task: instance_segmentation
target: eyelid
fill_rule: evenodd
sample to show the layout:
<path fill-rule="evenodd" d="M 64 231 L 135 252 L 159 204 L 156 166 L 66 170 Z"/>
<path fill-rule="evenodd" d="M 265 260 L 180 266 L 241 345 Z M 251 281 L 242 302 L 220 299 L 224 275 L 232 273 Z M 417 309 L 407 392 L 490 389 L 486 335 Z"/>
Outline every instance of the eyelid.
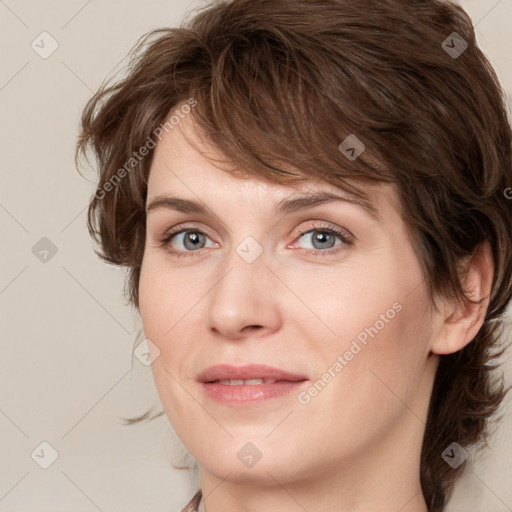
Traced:
<path fill-rule="evenodd" d="M 351 241 L 355 241 L 356 237 L 347 229 L 327 221 L 319 220 L 307 221 L 307 225 L 302 227 L 295 229 L 292 236 L 296 238 L 308 232 L 313 231 L 331 230 L 337 234 L 338 236 L 342 236 L 343 238 Z"/>
<path fill-rule="evenodd" d="M 347 229 L 325 221 L 317 220 L 310 220 L 307 226 L 297 229 L 293 231 L 293 243 L 285 245 L 288 248 L 292 248 L 302 236 L 314 231 L 324 231 L 332 234 L 340 239 L 342 243 L 331 248 L 323 249 L 301 249 L 307 253 L 315 255 L 323 254 L 328 255 L 335 255 L 338 251 L 343 250 L 343 246 L 351 246 L 357 238 Z M 184 232 L 198 232 L 205 235 L 214 242 L 215 246 L 219 245 L 208 232 L 208 229 L 186 223 L 181 223 L 167 230 L 158 238 L 158 245 L 164 248 L 168 248 L 176 236 Z M 180 256 L 183 255 L 192 255 L 195 253 L 203 253 L 203 250 L 212 249 L 210 248 L 201 248 L 194 251 L 190 251 L 175 249 L 167 249 L 169 253 Z"/>
<path fill-rule="evenodd" d="M 299 232 L 298 236 L 294 238 L 295 241 L 286 247 L 296 250 L 295 246 L 302 237 L 313 232 L 325 232 L 339 239 L 341 243 L 325 249 L 304 248 L 300 249 L 305 253 L 306 256 L 315 257 L 323 257 L 327 258 L 332 257 L 336 257 L 343 252 L 354 245 L 355 237 L 345 229 L 328 225 L 314 225 L 304 229 Z"/>
<path fill-rule="evenodd" d="M 200 227 L 196 225 L 191 225 L 185 222 L 186 223 L 181 223 L 174 226 L 165 231 L 159 238 L 160 240 L 167 238 L 172 235 L 176 235 L 184 231 L 195 231 L 200 232 L 206 234 L 209 238 L 214 239 L 209 233 L 208 228 Z"/>
<path fill-rule="evenodd" d="M 356 237 L 347 228 L 339 226 L 323 220 L 318 219 L 308 221 L 309 227 L 296 228 L 293 232 L 291 236 L 297 237 L 300 236 L 309 230 L 318 229 L 316 230 L 325 229 L 332 229 L 336 231 L 340 231 L 352 240 L 356 240 Z M 188 230 L 192 231 L 196 230 L 207 234 L 210 238 L 214 239 L 208 232 L 208 228 L 200 227 L 196 225 L 191 225 L 186 222 L 178 224 L 167 230 L 159 237 L 160 239 L 165 238 L 171 234 L 177 234 L 183 230 Z"/>
<path fill-rule="evenodd" d="M 213 237 L 208 233 L 208 230 L 202 227 L 194 226 L 187 225 L 186 223 L 181 223 L 165 231 L 163 235 L 159 236 L 157 242 L 158 246 L 164 248 L 164 249 L 168 248 L 175 237 L 184 232 L 198 232 L 206 235 L 217 247 L 219 242 L 215 242 Z M 188 253 L 192 254 L 195 252 L 200 252 L 206 248 L 202 248 L 195 251 L 186 251 L 174 249 L 166 249 L 172 254 L 184 254 Z"/>

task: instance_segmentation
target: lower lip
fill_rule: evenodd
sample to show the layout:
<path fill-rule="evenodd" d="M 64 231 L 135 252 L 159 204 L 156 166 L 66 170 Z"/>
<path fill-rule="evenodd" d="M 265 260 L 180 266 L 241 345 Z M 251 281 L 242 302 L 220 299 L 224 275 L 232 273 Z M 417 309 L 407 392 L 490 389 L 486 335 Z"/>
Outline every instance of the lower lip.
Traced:
<path fill-rule="evenodd" d="M 307 381 L 278 381 L 274 383 L 251 385 L 228 385 L 217 383 L 201 383 L 205 393 L 209 398 L 226 405 L 235 406 L 247 406 L 256 405 L 270 399 L 286 396 L 293 392 L 297 392 Z"/>

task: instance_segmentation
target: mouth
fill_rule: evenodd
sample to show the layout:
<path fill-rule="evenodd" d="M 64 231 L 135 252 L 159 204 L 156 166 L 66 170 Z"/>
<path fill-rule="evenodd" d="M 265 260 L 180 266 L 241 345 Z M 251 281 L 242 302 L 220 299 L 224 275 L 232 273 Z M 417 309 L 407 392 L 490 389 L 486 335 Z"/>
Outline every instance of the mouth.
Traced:
<path fill-rule="evenodd" d="M 249 365 L 236 367 L 229 365 L 217 365 L 208 368 L 198 376 L 197 380 L 201 385 L 206 397 L 224 405 L 238 407 L 253 406 L 268 400 L 288 397 L 293 391 L 303 387 L 308 380 L 305 376 L 265 365 Z"/>
<path fill-rule="evenodd" d="M 296 381 L 272 379 L 267 378 L 261 379 L 263 378 L 253 378 L 251 379 L 220 379 L 212 381 L 206 382 L 206 384 L 218 383 L 218 384 L 234 386 L 250 385 L 273 384 L 277 382 L 296 382 Z"/>
<path fill-rule="evenodd" d="M 277 381 L 285 381 L 294 382 L 308 379 L 305 375 L 296 374 L 286 370 L 266 365 L 252 364 L 241 366 L 235 366 L 227 364 L 220 364 L 211 366 L 198 375 L 197 380 L 203 383 L 212 383 L 218 381 L 227 381 L 232 382 L 241 381 L 248 383 L 248 385 L 266 383 L 273 383 Z"/>

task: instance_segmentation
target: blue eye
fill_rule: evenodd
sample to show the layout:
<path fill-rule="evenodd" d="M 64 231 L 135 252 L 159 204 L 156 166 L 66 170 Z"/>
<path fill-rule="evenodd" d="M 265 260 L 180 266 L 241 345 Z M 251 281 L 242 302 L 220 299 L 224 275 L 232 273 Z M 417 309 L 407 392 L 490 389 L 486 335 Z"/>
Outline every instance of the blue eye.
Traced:
<path fill-rule="evenodd" d="M 305 249 L 308 254 L 319 255 L 331 255 L 353 244 L 353 240 L 352 236 L 345 232 L 329 226 L 318 226 L 299 233 L 298 240 L 305 239 L 309 236 L 313 247 L 309 249 Z M 170 253 L 178 257 L 187 256 L 194 256 L 194 253 L 199 252 L 203 249 L 207 248 L 206 241 L 210 239 L 202 230 L 184 228 L 167 233 L 159 242 L 160 246 L 165 248 Z M 174 246 L 174 242 L 181 244 L 183 248 L 178 249 Z M 209 247 L 214 247 L 219 246 L 215 242 Z M 337 238 L 340 242 L 336 243 Z"/>
<path fill-rule="evenodd" d="M 179 256 L 183 255 L 184 252 L 194 252 L 204 248 L 205 239 L 208 238 L 206 234 L 198 230 L 191 230 L 183 229 L 181 230 L 167 234 L 160 243 L 162 246 L 167 247 L 172 244 L 175 239 L 182 243 L 185 248 L 185 251 L 181 250 L 173 250 L 169 249 L 171 253 L 174 253 Z"/>
<path fill-rule="evenodd" d="M 306 251 L 308 253 L 314 256 L 331 256 L 345 249 L 349 246 L 353 245 L 354 241 L 354 237 L 349 233 L 330 226 L 317 226 L 302 232 L 299 237 L 299 240 L 308 236 L 313 244 L 313 248 Z M 340 243 L 336 244 L 336 239 L 340 239 Z"/>
<path fill-rule="evenodd" d="M 313 245 L 312 250 L 326 249 L 330 249 L 336 246 L 342 245 L 340 244 L 346 240 L 340 235 L 342 234 L 330 229 L 313 229 L 303 233 L 300 237 L 300 239 L 305 239 L 309 238 Z M 336 238 L 342 242 L 336 244 Z"/>

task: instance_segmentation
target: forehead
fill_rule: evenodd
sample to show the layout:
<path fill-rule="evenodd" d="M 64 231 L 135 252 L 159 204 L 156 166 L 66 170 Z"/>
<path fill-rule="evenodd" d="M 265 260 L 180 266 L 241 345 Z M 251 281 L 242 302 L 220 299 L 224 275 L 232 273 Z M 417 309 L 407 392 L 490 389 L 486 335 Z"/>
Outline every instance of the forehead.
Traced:
<path fill-rule="evenodd" d="M 199 199 L 243 199 L 252 203 L 273 201 L 277 205 L 282 205 L 284 198 L 297 197 L 296 202 L 289 201 L 283 211 L 292 211 L 298 207 L 314 206 L 316 200 L 318 204 L 330 194 L 338 196 L 363 207 L 378 220 L 380 216 L 379 211 L 386 199 L 390 199 L 396 207 L 396 194 L 390 185 L 379 184 L 366 186 L 360 197 L 314 175 L 310 176 L 291 166 L 279 166 L 301 177 L 299 181 L 293 184 L 284 184 L 276 182 L 249 170 L 236 168 L 216 147 L 209 144 L 193 122 L 192 116 L 188 116 L 162 137 L 155 148 L 148 183 L 148 205 L 159 197 L 169 194 Z"/>
<path fill-rule="evenodd" d="M 237 180 L 240 187 L 244 187 L 247 179 L 266 183 L 269 187 L 279 185 L 248 169 L 236 168 L 230 160 L 216 147 L 210 144 L 197 127 L 191 116 L 188 116 L 162 137 L 155 148 L 148 183 L 149 187 L 177 181 L 186 178 L 196 181 L 215 181 L 218 188 L 224 181 L 234 187 L 233 181 Z M 302 184 L 314 180 L 304 175 Z"/>

